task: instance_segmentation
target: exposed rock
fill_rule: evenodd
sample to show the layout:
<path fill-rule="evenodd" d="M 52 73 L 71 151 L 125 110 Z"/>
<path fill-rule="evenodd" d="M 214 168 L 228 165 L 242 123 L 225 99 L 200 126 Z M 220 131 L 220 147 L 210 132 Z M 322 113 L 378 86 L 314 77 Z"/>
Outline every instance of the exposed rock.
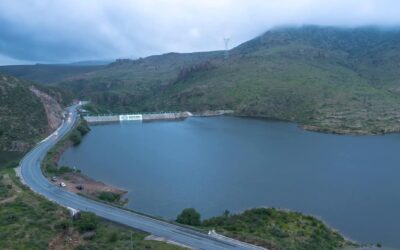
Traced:
<path fill-rule="evenodd" d="M 62 119 L 61 115 L 63 110 L 60 104 L 51 96 L 35 87 L 36 86 L 30 86 L 30 90 L 38 97 L 44 106 L 49 126 L 50 131 L 48 132 L 51 132 L 58 128 L 60 124 Z"/>

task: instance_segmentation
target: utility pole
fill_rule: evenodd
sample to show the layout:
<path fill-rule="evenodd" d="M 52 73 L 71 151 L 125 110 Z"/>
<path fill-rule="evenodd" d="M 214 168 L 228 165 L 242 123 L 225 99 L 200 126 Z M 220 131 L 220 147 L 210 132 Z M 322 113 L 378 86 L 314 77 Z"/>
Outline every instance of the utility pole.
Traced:
<path fill-rule="evenodd" d="M 230 40 L 230 38 L 224 38 L 223 41 L 224 39 L 225 49 L 225 59 L 228 59 L 229 55 L 228 46 L 228 44 Z"/>
<path fill-rule="evenodd" d="M 134 250 L 132 236 L 132 230 L 130 233 L 131 249 Z"/>

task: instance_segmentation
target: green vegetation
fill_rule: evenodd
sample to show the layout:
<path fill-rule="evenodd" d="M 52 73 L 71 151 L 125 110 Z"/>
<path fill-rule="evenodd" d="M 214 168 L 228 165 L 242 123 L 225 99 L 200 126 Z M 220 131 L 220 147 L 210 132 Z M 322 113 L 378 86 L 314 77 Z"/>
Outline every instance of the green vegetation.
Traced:
<path fill-rule="evenodd" d="M 111 192 L 109 192 L 103 191 L 105 192 L 101 192 L 98 197 L 100 200 L 112 203 L 119 202 L 120 198 L 121 198 L 119 194 Z"/>
<path fill-rule="evenodd" d="M 82 137 L 82 136 L 79 130 L 74 130 L 74 132 L 73 130 L 69 136 L 70 141 L 74 144 L 72 145 L 79 145 L 81 143 Z"/>
<path fill-rule="evenodd" d="M 29 90 L 29 86 L 33 84 L 31 83 L 15 79 L 17 78 L 0 75 L 0 150 L 1 162 L 5 163 L 6 162 L 16 160 L 21 156 L 21 153 L 29 149 L 37 139 L 45 133 L 48 129 L 46 113 L 42 104 L 39 99 Z"/>
<path fill-rule="evenodd" d="M 65 137 L 56 144 L 53 148 L 49 150 L 44 159 L 42 164 L 42 168 L 44 175 L 48 177 L 53 175 L 57 176 L 74 171 L 73 169 L 67 166 L 63 166 L 59 167 L 58 165 L 58 161 L 61 155 L 68 146 L 72 145 L 78 145 L 81 141 L 82 137 L 90 131 L 90 129 L 86 121 L 81 119 L 74 129 Z"/>
<path fill-rule="evenodd" d="M 80 132 L 81 136 L 83 136 L 87 134 L 90 130 L 90 128 L 86 120 L 82 119 L 81 119 L 78 125 L 77 124 L 76 130 Z"/>
<path fill-rule="evenodd" d="M 265 247 L 272 250 L 277 249 L 302 249 L 307 250 L 318 249 L 342 249 L 340 248 L 355 246 L 354 244 L 345 240 L 340 234 L 326 226 L 324 223 L 311 216 L 307 216 L 297 212 L 284 211 L 272 208 L 258 208 L 256 209 L 247 210 L 243 213 L 230 215 L 229 211 L 225 211 L 222 216 L 215 217 L 205 220 L 200 225 L 200 215 L 193 209 L 185 209 L 180 216 L 185 215 L 182 219 L 178 217 L 177 221 L 184 224 L 193 225 L 193 216 L 195 216 L 195 224 L 203 229 L 210 230 L 216 230 L 216 232 L 239 240 Z"/>
<path fill-rule="evenodd" d="M 76 225 L 80 231 L 80 232 L 84 232 L 96 230 L 97 226 L 98 228 L 99 219 L 94 213 L 88 212 L 81 212 L 80 218 L 79 219 L 74 221 L 74 225 Z"/>
<path fill-rule="evenodd" d="M 135 249 L 181 249 L 177 247 L 158 242 L 144 240 L 147 234 L 103 220 L 91 213 L 82 213 L 80 219 L 71 219 L 67 210 L 35 194 L 28 188 L 22 185 L 17 178 L 13 169 L 0 168 L 0 249 L 131 249 L 131 235 L 132 237 L 132 243 Z"/>
<path fill-rule="evenodd" d="M 53 87 L 49 88 L 40 86 L 32 82 L 20 80 L 13 77 L 2 75 L 0 73 L 0 164 L 3 166 L 15 166 L 23 154 L 25 152 L 33 146 L 36 142 L 50 131 L 50 127 L 48 121 L 45 109 L 42 102 L 31 90 L 32 87 L 50 96 L 60 103 L 69 101 L 72 99 L 63 94 L 65 92 Z"/>
<path fill-rule="evenodd" d="M 20 152 L 0 151 L 0 166 L 8 168 L 12 168 L 17 166 L 19 164 L 19 160 L 22 156 L 22 153 Z"/>
<path fill-rule="evenodd" d="M 97 65 L 60 65 L 38 64 L 33 65 L 20 65 L 0 66 L 0 72 L 5 74 L 14 76 L 23 79 L 39 82 L 48 85 L 53 85 L 57 82 L 73 77 L 77 75 L 84 74 L 103 68 L 105 66 Z"/>
<path fill-rule="evenodd" d="M 136 60 L 120 60 L 89 75 L 83 75 L 60 83 L 62 87 L 82 98 L 92 101 L 89 111 L 96 112 L 135 112 L 181 110 L 198 111 L 222 109 L 230 109 L 235 111 L 237 115 L 272 118 L 297 122 L 306 129 L 337 133 L 376 134 L 400 131 L 400 96 L 398 82 L 400 71 L 397 66 L 400 62 L 399 29 L 381 29 L 372 27 L 356 28 L 342 28 L 305 26 L 300 27 L 274 29 L 229 51 L 229 58 L 225 59 L 222 51 L 181 54 L 173 53 Z"/>
<path fill-rule="evenodd" d="M 90 129 L 86 121 L 82 119 L 81 119 L 75 129 L 71 132 L 69 136 L 69 140 L 74 144 L 72 145 L 78 145 L 81 143 L 82 139 L 83 136 L 87 134 L 90 130 Z"/>
<path fill-rule="evenodd" d="M 176 222 L 183 224 L 194 226 L 199 226 L 201 223 L 201 219 L 200 221 L 201 216 L 199 212 L 198 212 L 193 208 L 185 208 L 177 217 Z"/>
<path fill-rule="evenodd" d="M 69 143 L 69 139 L 64 139 L 60 142 L 47 153 L 42 163 L 42 168 L 44 175 L 48 177 L 51 176 L 59 176 L 63 174 L 73 172 L 73 169 L 67 166 L 63 166 L 59 167 L 58 164 L 58 160 L 62 153 L 62 148 L 66 147 L 65 143 Z"/>

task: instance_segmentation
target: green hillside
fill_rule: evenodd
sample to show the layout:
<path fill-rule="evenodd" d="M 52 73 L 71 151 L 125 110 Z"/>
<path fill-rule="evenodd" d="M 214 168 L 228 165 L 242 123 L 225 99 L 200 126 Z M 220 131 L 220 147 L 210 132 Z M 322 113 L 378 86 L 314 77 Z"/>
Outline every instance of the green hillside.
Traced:
<path fill-rule="evenodd" d="M 66 97 L 55 89 L 40 87 L 31 82 L 24 81 L 10 76 L 0 75 L 0 160 L 0 164 L 6 163 L 16 159 L 25 152 L 42 136 L 49 132 L 49 125 L 45 109 L 41 101 L 30 89 L 31 85 L 43 92 L 53 96 L 60 101 Z"/>
<path fill-rule="evenodd" d="M 234 214 L 230 215 L 228 210 L 224 215 L 211 218 L 204 221 L 201 226 L 209 230 L 215 230 L 220 233 L 239 240 L 264 247 L 271 250 L 288 249 L 292 250 L 333 249 L 355 249 L 358 245 L 343 238 L 340 234 L 312 216 L 308 216 L 297 212 L 279 210 L 274 208 L 256 208 L 247 210 L 240 214 Z"/>
<path fill-rule="evenodd" d="M 0 249 L 27 249 L 31 250 L 54 249 L 64 249 L 68 250 L 77 249 L 133 249 L 131 248 L 143 250 L 145 249 L 162 250 L 178 250 L 182 248 L 164 243 L 145 239 L 146 233 L 104 220 L 91 213 L 86 212 L 82 212 L 80 219 L 72 219 L 68 211 L 64 208 L 54 203 L 35 193 L 27 187 L 22 184 L 13 169 L 5 169 L 0 167 Z"/>
<path fill-rule="evenodd" d="M 18 65 L 0 66 L 0 73 L 11 75 L 18 78 L 28 80 L 39 82 L 48 85 L 52 85 L 60 81 L 69 79 L 77 75 L 86 74 L 90 74 L 90 72 L 95 71 L 104 67 L 103 65 L 81 65 L 79 63 L 70 65 L 66 64 L 55 65 L 47 64 L 25 65 Z"/>
<path fill-rule="evenodd" d="M 63 87 L 74 92 L 77 96 L 91 100 L 94 105 L 91 110 L 102 112 L 109 111 L 116 112 L 176 110 L 200 111 L 218 109 L 233 109 L 237 115 L 264 117 L 298 122 L 303 127 L 314 130 L 339 133 L 382 133 L 400 131 L 399 118 L 400 92 L 400 29 L 383 29 L 375 27 L 347 28 L 305 26 L 297 27 L 276 28 L 229 51 L 228 59 L 222 51 L 184 54 L 173 53 L 136 60 L 119 60 L 103 69 L 60 83 Z"/>

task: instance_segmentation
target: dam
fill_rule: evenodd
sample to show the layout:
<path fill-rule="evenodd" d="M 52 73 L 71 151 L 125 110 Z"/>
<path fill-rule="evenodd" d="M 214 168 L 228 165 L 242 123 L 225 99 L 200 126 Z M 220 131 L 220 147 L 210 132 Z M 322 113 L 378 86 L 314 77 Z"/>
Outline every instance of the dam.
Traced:
<path fill-rule="evenodd" d="M 133 114 L 118 114 L 96 115 L 88 115 L 82 116 L 87 122 L 92 124 L 99 123 L 110 123 L 114 122 L 135 121 L 139 121 L 162 120 L 171 120 L 184 119 L 193 115 L 189 112 L 186 111 L 182 112 L 169 112 L 155 113 Z"/>

